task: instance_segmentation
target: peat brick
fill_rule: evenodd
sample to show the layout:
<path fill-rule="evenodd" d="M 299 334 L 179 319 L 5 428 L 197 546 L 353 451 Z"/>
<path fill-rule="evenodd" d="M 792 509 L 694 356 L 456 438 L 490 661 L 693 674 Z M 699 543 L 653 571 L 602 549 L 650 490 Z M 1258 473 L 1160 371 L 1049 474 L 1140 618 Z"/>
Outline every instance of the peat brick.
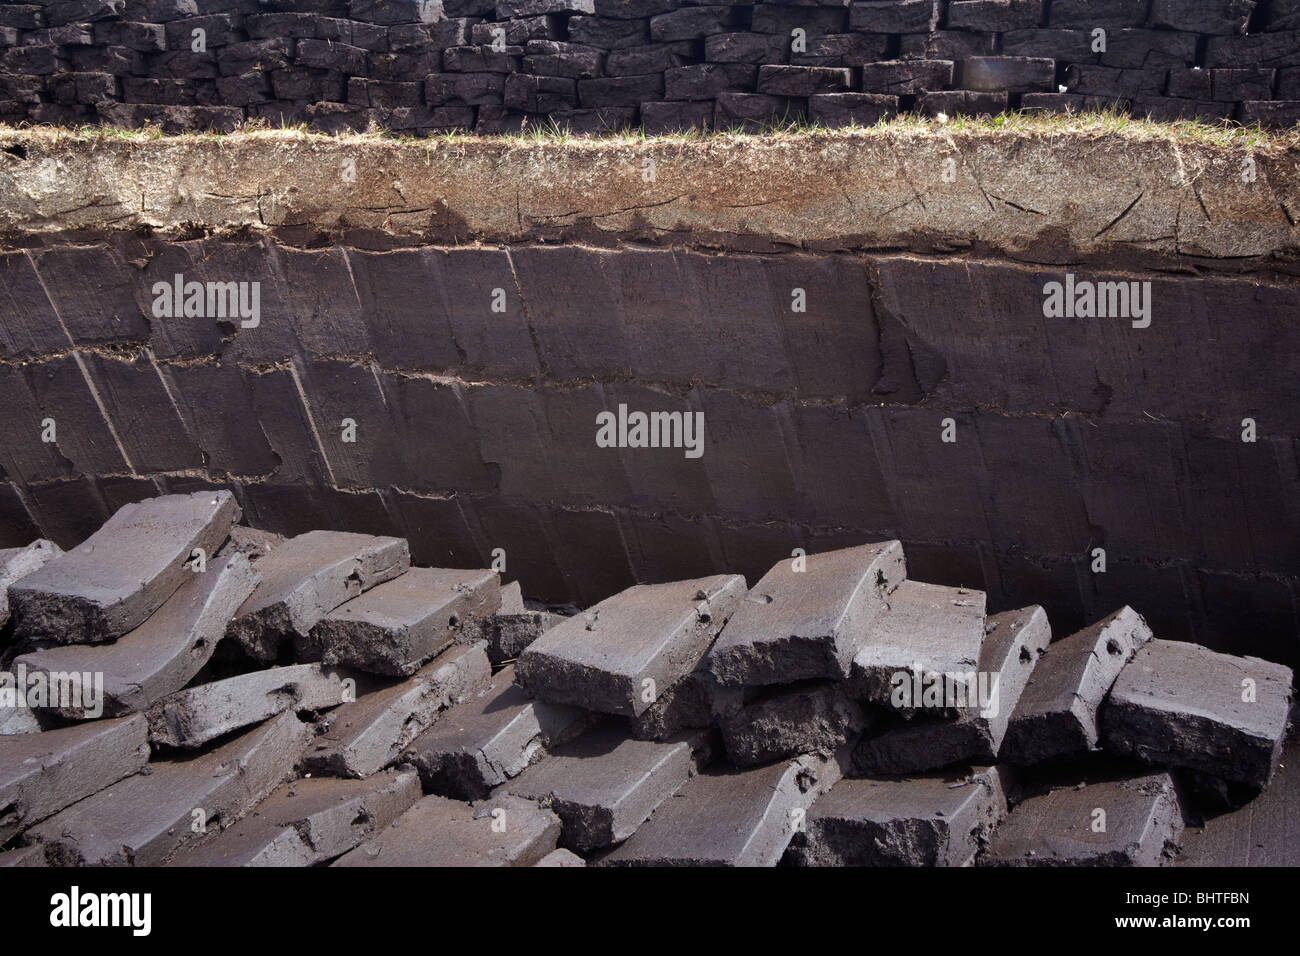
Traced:
<path fill-rule="evenodd" d="M 441 5 L 429 0 L 348 0 L 347 15 L 354 20 L 386 25 L 421 23 L 437 18 L 440 13 L 439 6 L 450 7 L 456 5 L 457 0 L 451 0 Z"/>
<path fill-rule="evenodd" d="M 772 34 L 790 38 L 795 29 L 803 29 L 808 36 L 843 33 L 847 31 L 848 12 L 841 3 L 831 6 L 789 6 L 770 3 L 762 3 L 754 6 L 750 29 L 758 33 Z"/>
<path fill-rule="evenodd" d="M 952 0 L 947 7 L 946 25 L 951 28 L 988 32 L 1003 32 L 1039 26 L 1044 16 L 1044 0 Z"/>
<path fill-rule="evenodd" d="M 228 13 L 219 13 L 171 21 L 165 24 L 166 49 L 181 50 L 189 48 L 192 41 L 194 30 L 202 30 L 205 35 L 205 42 L 209 48 L 223 46 L 245 40 L 242 18 Z"/>
<path fill-rule="evenodd" d="M 16 834 L 73 804 L 139 771 L 148 760 L 149 752 L 145 720 L 140 714 L 125 718 L 42 732 L 0 737 L 0 805 L 6 808 L 0 820 L 0 843 L 6 842 Z"/>
<path fill-rule="evenodd" d="M 35 3 L 21 4 L 16 3 L 0 8 L 0 25 L 25 30 L 39 29 L 43 23 L 41 7 Z"/>
<path fill-rule="evenodd" d="M 1241 104 L 1241 121 L 1247 125 L 1259 123 L 1265 126 L 1285 129 L 1300 123 L 1300 98 L 1291 100 L 1267 101 L 1246 101 Z"/>
<path fill-rule="evenodd" d="M 849 675 L 852 662 L 875 619 L 884 612 L 887 600 L 906 575 L 901 543 L 891 541 L 808 556 L 798 565 L 791 559 L 780 560 L 758 583 L 736 611 L 709 655 L 709 670 L 721 685 L 777 684 L 812 678 L 841 679 Z"/>
<path fill-rule="evenodd" d="M 487 655 L 494 665 L 512 662 L 541 635 L 564 620 L 566 616 L 546 611 L 526 609 L 523 603 L 518 582 L 514 582 L 501 589 L 501 606 L 495 614 L 477 623 L 473 632 L 487 642 Z"/>
<path fill-rule="evenodd" d="M 521 687 L 543 700 L 577 705 L 590 710 L 636 717 L 645 712 L 660 695 L 695 668 L 724 624 L 731 618 L 745 593 L 744 578 L 738 575 L 721 575 L 659 585 L 640 585 L 632 587 L 557 625 L 523 651 L 516 666 Z"/>
<path fill-rule="evenodd" d="M 244 27 L 250 39 L 267 39 L 281 37 L 317 40 L 379 52 L 388 50 L 388 30 L 386 26 L 362 22 L 357 20 L 323 16 L 313 13 L 278 12 L 244 17 Z M 301 42 L 297 47 L 301 53 Z"/>
<path fill-rule="evenodd" d="M 591 16 L 574 16 L 568 20 L 568 38 L 571 42 L 593 46 L 606 50 L 628 49 L 648 43 L 650 39 L 648 21 L 641 19 L 615 19 Z"/>
<path fill-rule="evenodd" d="M 449 48 L 443 51 L 443 69 L 449 72 L 489 72 L 514 73 L 519 71 L 524 50 L 523 46 L 508 46 L 498 52 L 489 46 L 465 46 Z"/>
<path fill-rule="evenodd" d="M 872 716 L 860 702 L 851 699 L 840 682 L 811 682 L 787 688 L 780 688 L 754 702 L 747 704 L 721 721 L 720 727 L 728 758 L 736 766 L 752 766 L 811 752 L 834 752 L 870 724 Z"/>
<path fill-rule="evenodd" d="M 635 124 L 638 111 L 634 106 L 608 106 L 595 109 L 583 109 L 559 111 L 552 113 L 550 119 L 560 128 L 568 131 L 573 135 L 593 134 L 597 135 L 632 128 Z"/>
<path fill-rule="evenodd" d="M 677 67 L 664 71 L 664 96 L 671 100 L 711 100 L 723 92 L 751 92 L 754 88 L 756 69 L 753 65 L 740 63 L 707 63 L 696 65 Z"/>
<path fill-rule="evenodd" d="M 972 57 L 961 62 L 959 85 L 965 89 L 983 92 L 1045 92 L 1055 89 L 1055 63 L 1052 59 L 1029 57 Z"/>
<path fill-rule="evenodd" d="M 319 664 L 298 664 L 256 671 L 187 688 L 157 702 L 148 711 L 150 741 L 153 745 L 194 749 L 234 731 L 266 720 L 286 711 L 319 711 L 338 706 L 353 696 L 353 690 L 345 683 L 346 673 L 323 670 Z"/>
<path fill-rule="evenodd" d="M 732 8 L 728 6 L 691 6 L 652 17 L 649 24 L 651 39 L 656 42 L 670 42 L 680 40 L 690 40 L 727 32 L 732 23 Z"/>
<path fill-rule="evenodd" d="M 578 80 L 579 103 L 586 108 L 617 107 L 635 107 L 645 99 L 661 99 L 664 94 L 664 75 L 658 73 L 642 76 L 629 76 Z"/>
<path fill-rule="evenodd" d="M 744 704 L 744 690 L 738 687 L 724 688 L 717 685 L 702 662 L 693 672 L 680 680 L 661 695 L 650 708 L 630 721 L 632 734 L 639 739 L 654 740 L 665 740 L 685 730 L 705 729 L 737 711 Z"/>
<path fill-rule="evenodd" d="M 536 800 L 559 815 L 563 826 L 559 844 L 576 852 L 590 852 L 628 839 L 662 802 L 671 797 L 685 784 L 695 770 L 691 744 L 686 741 L 659 743 L 628 739 L 619 727 L 609 726 L 595 729 L 531 767 L 503 787 L 507 792 Z"/>
<path fill-rule="evenodd" d="M 389 772 L 364 781 L 329 779 L 303 779 L 284 784 L 239 822 L 177 857 L 176 863 L 187 867 L 314 866 L 336 858 L 376 835 L 421 798 L 418 774 L 409 768 Z"/>
<path fill-rule="evenodd" d="M 416 82 L 394 82 L 351 77 L 347 83 L 347 102 L 354 106 L 381 109 L 389 109 L 420 106 L 422 85 Z M 426 82 L 425 91 L 433 88 L 437 79 L 446 82 L 448 77 L 455 76 L 464 78 L 454 82 L 458 84 L 458 92 L 461 87 L 482 87 L 491 88 L 499 95 L 500 79 L 490 74 L 443 74 L 430 76 Z M 429 95 L 430 104 L 441 104 L 447 100 Z"/>
<path fill-rule="evenodd" d="M 831 127 L 852 125 L 871 126 L 897 115 L 899 108 L 899 97 L 885 94 L 859 93 L 817 94 L 809 98 L 809 119 L 822 125 Z"/>
<path fill-rule="evenodd" d="M 961 716 L 976 727 L 988 748 L 975 756 L 990 759 L 1000 756 L 1002 743 L 1018 703 L 1029 684 L 1038 661 L 1046 652 L 1051 640 L 1051 630 L 1045 610 L 1038 606 L 991 615 L 985 624 L 985 636 L 980 656 L 980 671 L 995 676 L 993 697 L 988 706 Z"/>
<path fill-rule="evenodd" d="M 194 810 L 202 809 L 206 829 L 211 830 L 240 818 L 246 811 L 272 792 L 290 773 L 308 739 L 310 729 L 292 713 L 286 713 L 212 751 L 188 760 L 151 762 L 149 775 L 137 774 L 74 804 L 27 832 L 46 847 L 48 856 L 58 865 L 151 866 L 163 863 L 197 838 Z"/>
<path fill-rule="evenodd" d="M 492 681 L 491 667 L 481 642 L 470 645 L 454 645 L 408 679 L 392 686 L 363 693 L 330 716 L 327 730 L 316 739 L 305 758 L 304 766 L 313 772 L 346 777 L 366 777 L 395 762 L 409 744 L 433 725 L 443 711 L 486 690 Z"/>
<path fill-rule="evenodd" d="M 915 110 L 927 116 L 936 116 L 941 113 L 949 116 L 956 115 L 995 115 L 1008 109 L 1009 101 L 1007 93 L 990 93 L 965 90 L 929 92 L 918 97 Z"/>
<path fill-rule="evenodd" d="M 335 608 L 314 625 L 307 637 L 295 639 L 296 658 L 301 661 L 321 661 L 328 665 L 342 665 L 377 674 L 409 676 L 464 633 L 466 623 L 493 615 L 500 602 L 499 578 L 495 572 L 414 568 Z"/>
<path fill-rule="evenodd" d="M 715 100 L 715 127 L 721 130 L 736 128 L 754 132 L 770 125 L 795 123 L 804 113 L 797 100 L 760 94 L 734 93 L 722 93 Z"/>
<path fill-rule="evenodd" d="M 0 737 L 14 735 L 39 733 L 46 729 L 38 713 L 28 706 L 18 703 L 11 704 L 7 703 L 0 704 Z M 11 674 L 6 680 L 14 680 L 13 687 L 22 686 L 21 681 L 16 679 L 16 675 Z"/>
<path fill-rule="evenodd" d="M 816 36 L 809 38 L 804 53 L 790 52 L 790 63 L 797 65 L 854 67 L 863 63 L 884 59 L 889 45 L 888 38 L 880 35 L 854 33 Z M 779 56 L 759 62 L 778 63 L 783 61 L 784 56 Z"/>
<path fill-rule="evenodd" d="M 437 796 L 424 797 L 374 838 L 339 858 L 333 866 L 358 866 L 407 867 L 533 866 L 554 850 L 561 830 L 560 818 L 532 801 L 503 794 L 475 806 Z"/>
<path fill-rule="evenodd" d="M 41 538 L 24 547 L 18 548 L 0 549 L 0 628 L 9 621 L 10 614 L 8 589 L 13 583 L 44 566 L 51 559 L 61 553 L 61 549 L 52 542 Z"/>
<path fill-rule="evenodd" d="M 365 74 L 367 67 L 368 59 L 368 51 L 362 48 L 327 40 L 305 39 L 298 42 L 296 50 L 296 61 L 298 65 L 318 69 L 331 70 L 346 74 Z"/>
<path fill-rule="evenodd" d="M 657 134 L 668 133 L 690 129 L 709 129 L 714 125 L 715 105 L 712 101 L 680 102 L 658 102 L 648 101 L 641 104 L 641 124 L 648 133 Z"/>
<path fill-rule="evenodd" d="M 768 65 L 759 66 L 757 92 L 772 95 L 801 97 L 842 92 L 848 89 L 852 82 L 851 71 L 844 68 Z"/>
<path fill-rule="evenodd" d="M 925 772 L 960 763 L 991 764 L 997 758 L 1010 718 L 1036 662 L 1048 645 L 1051 635 L 1046 614 L 1039 606 L 992 616 L 987 620 L 976 683 L 977 697 L 953 713 L 895 721 L 893 726 L 863 737 L 854 752 L 854 773 L 868 776 Z"/>
<path fill-rule="evenodd" d="M 1178 32 L 1134 29 L 1108 31 L 1106 50 L 1100 54 L 1100 63 L 1107 67 L 1141 69 L 1180 69 L 1193 66 L 1197 61 L 1197 38 L 1194 34 Z"/>
<path fill-rule="evenodd" d="M 433 727 L 415 739 L 401 757 L 418 768 L 425 791 L 469 800 L 480 799 L 545 755 L 548 749 L 571 740 L 590 726 L 592 715 L 575 707 L 530 700 L 514 682 L 514 666 L 500 670 L 485 693 L 451 708 Z"/>
<path fill-rule="evenodd" d="M 422 53 L 470 44 L 470 28 L 475 21 L 468 18 L 451 18 L 428 23 L 398 25 L 389 28 L 389 49 L 394 52 Z"/>
<path fill-rule="evenodd" d="M 838 758 L 807 754 L 797 759 L 745 770 L 710 769 L 696 776 L 673 798 L 664 802 L 633 836 L 602 861 L 602 865 L 625 866 L 776 866 L 809 807 L 843 776 Z"/>
<path fill-rule="evenodd" d="M 123 104 L 103 102 L 97 105 L 99 118 L 105 124 L 137 129 L 149 125 L 158 126 L 164 133 L 171 134 L 201 131 L 231 132 L 242 123 L 245 117 L 243 110 L 235 107 L 154 105 L 144 104 Z"/>
<path fill-rule="evenodd" d="M 283 639 L 306 636 L 322 616 L 372 587 L 401 574 L 409 568 L 409 551 L 406 540 L 330 531 L 313 531 L 287 540 L 258 563 L 262 581 L 231 622 L 226 635 L 254 660 L 274 661 Z"/>
<path fill-rule="evenodd" d="M 1066 69 L 1065 84 L 1070 92 L 1087 95 L 1125 97 L 1161 95 L 1166 75 L 1161 71 L 1116 69 L 1104 66 L 1072 65 Z"/>
<path fill-rule="evenodd" d="M 418 133 L 424 133 L 435 130 L 468 129 L 475 123 L 475 108 L 467 106 L 442 106 L 440 107 L 416 107 L 398 108 L 387 112 L 387 128 L 396 131 L 412 131 Z M 487 109 L 496 107 L 483 106 L 479 109 Z M 358 128 L 363 128 L 365 124 L 361 124 Z"/>
<path fill-rule="evenodd" d="M 959 867 L 970 863 L 1007 812 L 1006 775 L 1000 767 L 978 767 L 960 772 L 891 780 L 842 779 L 807 812 L 804 829 L 793 837 L 786 859 L 795 866 L 862 866 Z"/>
<path fill-rule="evenodd" d="M 234 613 L 252 593 L 260 577 L 243 554 L 234 554 L 211 561 L 204 572 L 192 573 L 163 606 L 139 626 L 110 645 L 53 647 L 23 655 L 15 660 L 31 673 L 93 674 L 102 679 L 102 713 L 111 716 L 146 709 L 157 700 L 184 687 L 207 664 Z M 81 688 L 81 706 L 65 701 L 56 709 L 64 718 L 79 719 L 102 716 L 93 710 L 99 702 L 87 699 L 88 688 Z"/>
<path fill-rule="evenodd" d="M 471 41 L 478 45 L 491 45 L 497 38 L 497 31 L 501 31 L 500 36 L 506 45 L 519 45 L 535 39 L 556 39 L 558 35 L 555 20 L 549 15 L 515 19 L 504 22 L 486 22 L 474 24 L 471 28 Z"/>
<path fill-rule="evenodd" d="M 897 59 L 946 60 L 957 61 L 971 57 L 992 55 L 997 52 L 996 35 L 950 30 L 943 30 L 927 34 L 902 37 L 897 54 Z"/>
<path fill-rule="evenodd" d="M 1014 866 L 1155 866 L 1167 863 L 1166 845 L 1176 840 L 1184 827 L 1179 802 L 1172 780 L 1166 772 L 1128 780 L 1098 782 L 1083 786 L 1062 787 L 1020 802 L 994 833 L 986 853 L 980 859 L 981 865 Z M 1104 818 L 1104 828 L 1095 824 Z"/>
<path fill-rule="evenodd" d="M 1262 789 L 1275 772 L 1284 743 L 1292 694 L 1291 668 L 1252 657 L 1236 657 L 1188 643 L 1153 640 L 1138 649 L 1114 683 L 1102 711 L 1103 744 L 1108 751 L 1160 766 L 1181 767 Z"/>
<path fill-rule="evenodd" d="M 565 42 L 534 40 L 526 44 L 525 72 L 540 75 L 566 77 L 576 79 L 587 79 L 601 76 L 606 53 L 598 48 Z"/>
<path fill-rule="evenodd" d="M 937 26 L 941 12 L 938 0 L 854 0 L 851 6 L 849 27 L 853 32 L 883 34 L 914 34 L 931 32 Z"/>
<path fill-rule="evenodd" d="M 1275 70 L 1262 68 L 1250 69 L 1216 69 L 1208 71 L 1211 75 L 1212 87 L 1211 99 L 1221 102 L 1232 102 L 1246 100 L 1266 100 L 1271 99 L 1275 76 Z"/>
<path fill-rule="evenodd" d="M 369 58 L 369 75 L 371 79 L 404 82 L 423 82 L 429 74 L 442 72 L 442 56 L 439 50 L 427 50 L 420 53 L 370 53 Z"/>
<path fill-rule="evenodd" d="M 191 572 L 185 566 L 196 547 L 212 556 L 242 513 L 229 491 L 217 491 L 159 497 L 121 507 L 93 536 L 10 586 L 9 601 L 19 635 L 62 643 L 96 643 L 113 640 L 138 626 L 177 590 Z"/>
<path fill-rule="evenodd" d="M 1135 652 L 1152 638 L 1145 621 L 1132 608 L 1124 607 L 1096 624 L 1050 645 L 1035 667 L 1015 709 L 1003 745 L 1003 756 L 1015 763 L 1029 765 L 1053 757 L 1093 750 L 1098 743 L 1098 711 L 1116 678 Z"/>
<path fill-rule="evenodd" d="M 1247 24 L 1256 5 L 1255 0 L 1153 0 L 1149 25 L 1159 28 L 1168 28 L 1191 33 L 1229 35 L 1245 33 Z"/>
<path fill-rule="evenodd" d="M 985 593 L 979 591 L 905 581 L 888 597 L 888 609 L 873 620 L 852 662 L 852 689 L 856 695 L 879 705 L 906 712 L 921 709 L 934 713 L 972 699 L 977 681 L 976 669 L 984 636 Z M 919 687 L 923 699 L 915 699 Z"/>
<path fill-rule="evenodd" d="M 54 26 L 75 22 L 86 22 L 118 17 L 122 15 L 125 9 L 125 0 L 55 0 L 43 4 L 45 23 Z"/>
<path fill-rule="evenodd" d="M 862 68 L 861 83 L 863 92 L 898 95 L 917 93 L 949 87 L 952 83 L 954 71 L 954 62 L 944 60 L 893 60 L 866 64 Z"/>
<path fill-rule="evenodd" d="M 348 82 L 342 74 L 334 71 L 302 69 L 272 71 L 271 76 L 272 89 L 276 98 L 284 100 L 295 99 L 321 101 L 343 102 L 347 97 L 347 88 Z"/>
<path fill-rule="evenodd" d="M 267 71 L 277 69 L 287 69 L 292 65 L 295 40 L 279 37 L 270 39 L 241 42 L 219 48 L 215 54 L 218 67 L 222 75 L 237 75 L 256 70 Z"/>
<path fill-rule="evenodd" d="M 1141 27 L 1146 23 L 1148 5 L 1144 3 L 1134 3 L 1129 0 L 1052 0 L 1048 8 L 1048 25 L 1054 27 L 1075 27 L 1090 30 L 1100 27 L 1106 29 Z"/>
<path fill-rule="evenodd" d="M 66 66 L 60 55 L 62 48 L 52 45 L 12 47 L 0 54 L 0 70 L 9 73 L 43 76 L 47 76 L 64 71 Z"/>
<path fill-rule="evenodd" d="M 675 43 L 663 44 L 651 44 L 611 51 L 605 62 L 605 73 L 609 76 L 642 75 L 663 71 L 689 63 L 694 58 L 691 54 L 692 44 L 686 40 Z"/>
<path fill-rule="evenodd" d="M 1212 71 L 1193 69 L 1172 71 L 1168 77 L 1167 85 L 1165 91 L 1169 97 L 1208 100 L 1212 99 L 1212 84 L 1211 79 Z"/>
<path fill-rule="evenodd" d="M 749 33 L 721 33 L 707 37 L 705 41 L 705 59 L 712 63 L 770 63 L 784 61 L 789 51 L 790 42 L 788 37 Z"/>
<path fill-rule="evenodd" d="M 507 109 L 528 113 L 548 113 L 577 106 L 577 92 L 576 81 L 570 78 L 549 76 L 534 76 L 526 74 L 513 74 L 506 77 L 503 89 L 503 102 Z"/>
<path fill-rule="evenodd" d="M 1001 38 L 1001 52 L 1004 56 L 1058 59 L 1076 63 L 1091 63 L 1097 61 L 1098 55 L 1091 50 L 1091 38 L 1089 32 L 1081 29 L 1025 29 L 1004 33 Z M 1107 35 L 1107 49 L 1112 46 L 1110 34 Z"/>
<path fill-rule="evenodd" d="M 252 71 L 241 75 L 220 77 L 215 81 L 219 97 L 226 105 L 243 107 L 266 102 L 271 98 L 271 88 L 269 76 L 261 71 Z"/>

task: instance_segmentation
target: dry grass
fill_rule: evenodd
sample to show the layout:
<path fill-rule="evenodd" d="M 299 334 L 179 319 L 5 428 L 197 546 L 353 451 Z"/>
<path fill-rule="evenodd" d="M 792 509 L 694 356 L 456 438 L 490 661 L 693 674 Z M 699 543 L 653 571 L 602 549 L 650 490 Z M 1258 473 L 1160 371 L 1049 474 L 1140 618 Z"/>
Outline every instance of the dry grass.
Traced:
<path fill-rule="evenodd" d="M 205 132 L 165 133 L 158 127 L 134 129 L 95 125 L 72 128 L 34 126 L 0 127 L 0 134 L 42 131 L 58 142 L 65 139 L 79 141 L 113 139 L 133 141 L 192 138 L 215 139 L 253 134 L 294 134 L 303 138 L 340 139 L 379 139 L 435 145 L 439 143 L 504 142 L 564 143 L 577 141 L 663 143 L 760 138 L 769 143 L 788 138 L 827 139 L 882 135 L 995 135 L 1064 137 L 1117 136 L 1132 140 L 1167 141 L 1274 152 L 1300 148 L 1300 126 L 1282 131 L 1227 122 L 1213 124 L 1197 121 L 1158 122 L 1134 117 L 1122 111 L 1111 109 L 1076 113 L 1013 112 L 975 117 L 963 116 L 933 118 L 907 113 L 871 126 L 827 127 L 801 120 L 773 123 L 757 130 L 740 129 L 694 130 L 654 135 L 639 129 L 617 129 L 598 134 L 576 134 L 551 121 L 508 134 L 490 136 L 455 130 L 420 138 L 377 128 L 364 133 L 325 134 L 310 131 L 306 124 L 273 125 L 260 120 L 248 123 L 231 133 Z"/>

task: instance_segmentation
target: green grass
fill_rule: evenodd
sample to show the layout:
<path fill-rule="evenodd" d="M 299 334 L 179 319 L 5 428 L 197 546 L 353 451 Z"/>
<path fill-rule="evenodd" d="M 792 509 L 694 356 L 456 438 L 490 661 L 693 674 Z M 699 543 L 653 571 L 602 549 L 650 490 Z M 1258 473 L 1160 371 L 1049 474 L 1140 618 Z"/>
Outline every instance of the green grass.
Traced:
<path fill-rule="evenodd" d="M 871 126 L 827 127 L 796 116 L 771 122 L 755 128 L 693 129 L 664 134 L 650 134 L 639 128 L 612 129 L 596 135 L 576 133 L 550 119 L 540 123 L 526 123 L 520 131 L 486 137 L 470 132 L 452 130 L 421 137 L 380 128 L 362 133 L 339 133 L 339 137 L 371 137 L 402 142 L 410 141 L 427 144 L 487 141 L 562 143 L 577 140 L 625 140 L 679 142 L 737 137 L 766 137 L 770 138 L 868 135 L 907 132 L 931 134 L 1109 135 L 1248 148 L 1300 148 L 1300 127 L 1287 130 L 1268 130 L 1257 125 L 1243 126 L 1227 121 L 1217 124 L 1195 121 L 1157 122 L 1132 116 L 1117 109 L 1064 113 L 1012 112 L 974 117 L 961 115 L 940 119 L 905 113 Z M 166 135 L 158 126 L 135 129 L 93 125 L 71 128 L 21 126 L 8 129 L 42 129 L 52 131 L 56 138 L 91 139 L 220 139 L 232 134 L 212 132 L 189 132 Z M 311 132 L 306 124 L 274 124 L 259 120 L 242 125 L 235 133 L 295 132 L 304 137 L 334 138 L 329 134 Z"/>

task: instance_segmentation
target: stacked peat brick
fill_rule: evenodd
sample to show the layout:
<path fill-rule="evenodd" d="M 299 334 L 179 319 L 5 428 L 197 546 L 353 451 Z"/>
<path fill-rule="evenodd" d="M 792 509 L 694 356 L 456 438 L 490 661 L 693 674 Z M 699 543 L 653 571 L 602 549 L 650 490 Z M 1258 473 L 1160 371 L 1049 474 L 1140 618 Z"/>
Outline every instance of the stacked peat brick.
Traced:
<path fill-rule="evenodd" d="M 314 531 L 286 540 L 238 526 L 240 512 L 230 493 L 207 491 L 128 504 L 84 544 L 64 553 L 44 542 L 0 553 L 0 574 L 11 615 L 0 721 L 0 865 L 777 865 L 1160 865 L 1176 855 L 1184 821 L 1200 808 L 1269 799 L 1286 732 L 1293 676 L 1284 666 L 1154 638 L 1129 607 L 1055 643 L 1040 607 L 986 616 L 982 592 L 909 581 L 896 540 L 783 560 L 750 590 L 738 574 L 632 587 L 569 617 L 529 607 L 491 571 L 413 568 L 403 539 Z"/>
<path fill-rule="evenodd" d="M 128 504 L 79 547 L 63 553 L 44 542 L 0 554 L 0 577 L 6 584 L 15 643 L 6 653 L 8 698 L 0 701 L 0 802 L 5 806 L 0 838 L 23 848 L 3 856 L 6 864 L 157 865 L 192 854 L 194 863 L 307 865 L 335 858 L 387 825 L 419 796 L 419 778 L 412 768 L 388 769 L 410 741 L 443 709 L 490 684 L 492 668 L 480 633 L 500 610 L 516 640 L 531 617 L 541 629 L 551 616 L 527 611 L 516 597 L 504 607 L 496 573 L 412 568 L 405 540 L 341 532 L 311 532 L 287 540 L 236 526 L 241 511 L 228 491 L 206 491 Z M 309 780 L 318 765 L 325 776 Z"/>
<path fill-rule="evenodd" d="M 1061 109 L 1114 105 L 1160 119 L 1197 118 L 1290 126 L 1300 118 L 1300 4 L 1295 0 L 810 0 L 722 4 L 681 0 L 25 0 L 0 6 L 0 122 L 157 124 L 168 130 L 229 129 L 247 120 L 308 125 L 330 132 L 378 125 L 407 135 L 459 129 L 501 133 L 548 121 L 582 133 L 638 125 L 654 132 L 693 127 L 744 128 L 803 118 L 829 125 L 872 123 L 906 109 L 928 113 L 990 113 L 1012 108 Z"/>
<path fill-rule="evenodd" d="M 692 746 L 699 762 L 710 745 L 722 752 L 666 801 L 661 782 L 648 794 L 605 793 L 608 811 L 641 799 L 661 805 L 628 840 L 590 857 L 609 865 L 969 865 L 1156 865 L 1172 856 L 1185 818 L 1179 789 L 1201 793 L 1212 783 L 1262 789 L 1279 761 L 1292 691 L 1290 669 L 1256 659 L 1224 656 L 1192 645 L 1153 641 L 1144 621 L 1129 607 L 1055 644 L 1041 607 L 987 616 L 982 592 L 907 581 L 900 544 L 886 542 L 780 562 L 747 594 L 737 579 L 725 577 L 630 589 L 543 635 L 520 656 L 517 680 L 540 700 L 625 716 L 632 737 Z M 562 843 L 583 853 L 594 849 L 585 827 L 598 808 L 591 795 L 612 769 L 572 762 L 559 774 L 546 761 L 520 778 L 542 777 L 547 784 L 514 784 L 514 791 L 550 801 L 565 822 Z"/>

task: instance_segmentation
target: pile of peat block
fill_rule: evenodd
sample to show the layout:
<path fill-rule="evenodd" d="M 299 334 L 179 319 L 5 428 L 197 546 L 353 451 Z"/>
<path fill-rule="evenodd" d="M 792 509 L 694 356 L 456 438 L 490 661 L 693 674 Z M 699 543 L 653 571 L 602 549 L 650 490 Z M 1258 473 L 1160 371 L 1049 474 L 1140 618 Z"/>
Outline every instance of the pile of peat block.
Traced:
<path fill-rule="evenodd" d="M 285 538 L 240 526 L 240 507 L 228 491 L 206 491 L 127 504 L 83 544 L 65 553 L 44 540 L 0 553 L 0 616 L 5 642 L 0 694 L 0 865 L 362 865 L 1160 865 L 1170 862 L 1225 862 L 1245 817 L 1297 792 L 1297 773 L 1280 771 L 1292 699 L 1292 671 L 1275 663 L 1157 639 L 1129 606 L 1056 641 L 1041 607 L 987 615 L 983 592 L 910 581 L 897 540 L 782 560 L 751 589 L 740 574 L 634 586 L 582 612 L 529 605 L 493 571 L 412 567 L 404 539 L 327 530 Z M 1255 832 L 1266 860 L 1291 852 Z"/>

